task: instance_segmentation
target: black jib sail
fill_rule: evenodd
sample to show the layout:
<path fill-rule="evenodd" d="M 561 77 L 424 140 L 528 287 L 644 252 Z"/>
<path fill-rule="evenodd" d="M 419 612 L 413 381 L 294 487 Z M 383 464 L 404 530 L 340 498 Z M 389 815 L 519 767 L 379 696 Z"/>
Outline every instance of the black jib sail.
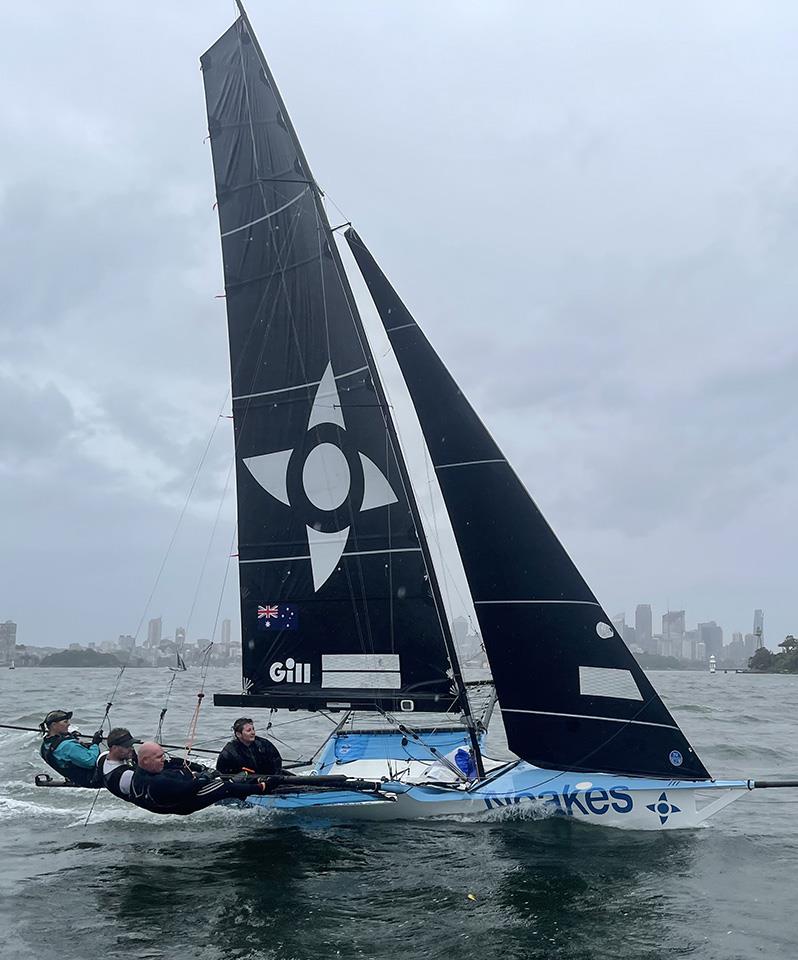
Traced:
<path fill-rule="evenodd" d="M 230 346 L 238 491 L 239 555 L 245 696 L 217 696 L 216 703 L 268 706 L 447 711 L 465 707 L 459 671 L 449 656 L 450 643 L 400 453 L 392 432 L 383 393 L 315 184 L 271 75 L 245 17 L 240 18 L 202 58 L 221 233 Z"/>
<path fill-rule="evenodd" d="M 351 229 L 345 234 L 387 331 L 420 420 L 461 555 L 491 667 L 510 748 L 523 759 L 546 768 L 686 779 L 709 779 L 709 774 L 610 621 L 482 422 L 356 233 Z"/>

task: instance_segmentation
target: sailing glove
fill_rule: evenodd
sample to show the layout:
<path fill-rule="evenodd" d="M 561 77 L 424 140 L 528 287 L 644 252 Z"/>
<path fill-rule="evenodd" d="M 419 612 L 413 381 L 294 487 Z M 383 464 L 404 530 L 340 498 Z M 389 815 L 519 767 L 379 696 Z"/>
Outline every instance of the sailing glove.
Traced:
<path fill-rule="evenodd" d="M 94 734 L 92 738 L 92 745 L 99 745 L 102 741 L 104 739 L 102 730 L 97 730 Z"/>

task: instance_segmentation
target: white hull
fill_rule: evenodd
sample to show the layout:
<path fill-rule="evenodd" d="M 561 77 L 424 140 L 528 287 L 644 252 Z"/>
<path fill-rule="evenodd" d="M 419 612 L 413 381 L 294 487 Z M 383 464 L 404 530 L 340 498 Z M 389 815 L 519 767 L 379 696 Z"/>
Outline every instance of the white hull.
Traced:
<path fill-rule="evenodd" d="M 340 747 L 334 736 L 325 748 L 316 767 L 307 774 L 343 776 L 381 782 L 378 792 L 364 793 L 342 789 L 250 798 L 249 804 L 269 810 L 316 820 L 403 820 L 462 817 L 484 820 L 512 817 L 539 819 L 557 816 L 599 826 L 639 830 L 670 830 L 700 827 L 710 817 L 751 789 L 749 781 L 686 781 L 649 779 L 608 774 L 544 770 L 522 761 L 502 762 L 486 761 L 487 775 L 485 781 L 465 783 L 440 760 L 407 757 L 403 759 L 367 756 L 349 760 L 345 753 L 353 747 Z"/>

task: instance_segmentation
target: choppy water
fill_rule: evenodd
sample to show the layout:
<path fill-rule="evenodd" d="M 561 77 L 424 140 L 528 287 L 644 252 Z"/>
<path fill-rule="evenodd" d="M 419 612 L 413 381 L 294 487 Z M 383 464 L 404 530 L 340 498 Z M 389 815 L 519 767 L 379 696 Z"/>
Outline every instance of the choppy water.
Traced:
<path fill-rule="evenodd" d="M 251 812 L 218 807 L 188 818 L 156 818 L 102 793 L 86 827 L 92 792 L 34 788 L 32 775 L 42 769 L 35 735 L 0 730 L 0 955 L 6 960 L 110 958 L 296 960 L 336 958 L 557 958 L 579 960 L 630 958 L 796 958 L 795 881 L 798 874 L 797 791 L 760 792 L 741 799 L 701 830 L 659 834 L 602 829 L 558 820 L 449 821 L 325 826 Z M 656 673 L 651 677 L 713 773 L 719 776 L 798 777 L 798 677 Z M 115 679 L 114 670 L 0 670 L 0 722 L 34 726 L 51 707 L 74 709 L 77 725 L 86 732 L 95 728 Z M 167 681 L 164 670 L 130 670 L 116 698 L 111 718 L 144 736 L 153 734 Z M 183 743 L 196 692 L 196 674 L 179 676 L 164 735 L 167 742 Z M 277 729 L 286 757 L 312 752 L 330 725 L 322 717 Z M 236 712 L 217 710 L 207 702 L 200 721 L 200 739 L 225 738 Z M 236 691 L 240 681 L 233 670 L 209 675 L 209 689 Z"/>

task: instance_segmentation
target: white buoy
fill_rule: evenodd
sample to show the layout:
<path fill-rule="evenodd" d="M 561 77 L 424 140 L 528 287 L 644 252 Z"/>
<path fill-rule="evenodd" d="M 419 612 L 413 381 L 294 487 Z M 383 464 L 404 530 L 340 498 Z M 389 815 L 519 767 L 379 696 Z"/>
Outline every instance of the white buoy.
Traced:
<path fill-rule="evenodd" d="M 709 673 L 716 673 L 716 659 L 714 655 L 711 655 L 709 659 Z"/>

